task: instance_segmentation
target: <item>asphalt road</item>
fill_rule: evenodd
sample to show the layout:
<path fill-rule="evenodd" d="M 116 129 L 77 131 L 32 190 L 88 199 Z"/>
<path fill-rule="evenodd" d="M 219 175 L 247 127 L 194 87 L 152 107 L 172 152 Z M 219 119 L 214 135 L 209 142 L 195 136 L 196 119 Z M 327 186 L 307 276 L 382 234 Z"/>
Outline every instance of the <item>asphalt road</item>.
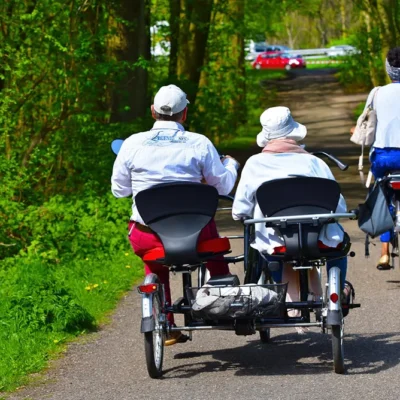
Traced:
<path fill-rule="evenodd" d="M 71 345 L 63 358 L 54 362 L 48 372 L 33 385 L 11 395 L 8 399 L 66 400 L 191 399 L 235 399 L 239 400 L 264 399 L 346 399 L 398 399 L 400 391 L 400 335 L 399 328 L 400 270 L 380 272 L 375 267 L 380 244 L 371 247 L 371 259 L 364 258 L 364 239 L 355 222 L 347 222 L 345 228 L 351 236 L 356 257 L 349 259 L 348 278 L 355 286 L 357 300 L 363 307 L 351 311 L 345 322 L 345 353 L 347 374 L 337 376 L 333 371 L 330 335 L 324 335 L 314 328 L 304 335 L 299 335 L 291 328 L 272 330 L 272 343 L 262 344 L 256 335 L 245 337 L 222 331 L 196 332 L 191 342 L 166 348 L 163 379 L 153 380 L 148 377 L 144 359 L 143 338 L 139 332 L 140 322 L 140 298 L 134 287 L 121 302 L 110 323 L 99 332 Z M 283 90 L 279 101 L 291 107 L 296 118 L 310 125 L 309 134 L 310 147 L 331 145 L 352 164 L 358 149 L 350 149 L 347 132 L 352 123 L 351 110 L 360 99 L 344 95 L 332 75 L 296 75 L 290 82 L 281 84 L 292 86 L 288 91 Z M 357 180 L 357 168 L 352 168 L 345 174 L 337 174 L 352 204 L 360 202 L 365 194 Z M 240 232 L 242 226 L 232 223 L 227 217 L 218 221 L 222 233 Z M 173 293 L 178 297 L 180 293 L 180 280 L 174 277 Z M 242 241 L 234 242 L 234 254 L 242 253 Z M 232 271 L 241 274 L 242 265 L 236 265 Z"/>

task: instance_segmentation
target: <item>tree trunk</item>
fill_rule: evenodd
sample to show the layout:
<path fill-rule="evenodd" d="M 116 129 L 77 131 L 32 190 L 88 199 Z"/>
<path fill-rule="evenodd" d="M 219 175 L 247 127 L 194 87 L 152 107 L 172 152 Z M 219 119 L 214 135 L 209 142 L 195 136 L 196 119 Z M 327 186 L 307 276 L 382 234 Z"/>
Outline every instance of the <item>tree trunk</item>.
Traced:
<path fill-rule="evenodd" d="M 171 35 L 170 36 L 170 45 L 169 72 L 169 77 L 176 77 L 177 75 L 178 52 L 179 38 L 180 25 L 179 24 L 180 8 L 180 4 L 179 0 L 169 0 L 170 8 L 170 17 L 169 22 Z"/>
<path fill-rule="evenodd" d="M 346 38 L 347 34 L 346 21 L 346 0 L 341 0 L 340 3 L 340 7 L 341 25 L 341 34 L 342 38 Z"/>
<path fill-rule="evenodd" d="M 245 58 L 244 49 L 244 26 L 245 0 L 229 0 L 229 13 L 236 26 L 236 33 L 231 36 L 231 55 L 235 65 L 237 73 L 236 75 L 237 93 L 236 98 L 232 99 L 233 103 L 234 113 L 237 119 L 236 122 L 241 123 L 245 121 L 246 115 L 245 104 L 246 106 L 245 97 L 245 66 L 244 62 Z"/>
<path fill-rule="evenodd" d="M 326 28 L 326 24 L 323 17 L 323 13 L 322 4 L 321 7 L 318 13 L 318 18 L 316 26 L 318 31 L 320 35 L 320 46 L 324 48 L 325 48 L 328 42 Z"/>
<path fill-rule="evenodd" d="M 396 39 L 398 42 L 398 38 L 400 37 L 400 5 L 398 1 L 399 0 L 391 0 L 391 6 L 393 18 L 393 23 L 394 27 L 393 31 L 396 32 Z"/>
<path fill-rule="evenodd" d="M 369 54 L 373 55 L 373 46 L 371 32 L 372 28 L 371 27 L 371 19 L 369 14 L 367 11 L 363 11 L 365 24 L 366 25 L 368 38 L 367 41 Z M 373 57 L 369 57 L 369 72 L 371 81 L 374 86 L 378 86 L 379 84 L 379 79 L 375 70 L 373 62 Z"/>
<path fill-rule="evenodd" d="M 194 102 L 197 94 L 201 72 L 204 62 L 209 32 L 211 12 L 213 4 L 213 0 L 205 0 L 201 1 L 191 0 L 181 0 L 181 17 L 182 25 L 180 26 L 178 56 L 177 73 L 178 77 L 189 80 L 191 84 L 188 93 L 190 101 Z"/>
<path fill-rule="evenodd" d="M 294 41 L 291 26 L 291 18 L 288 14 L 284 19 L 284 23 L 287 35 L 289 47 L 293 49 L 294 47 Z"/>
<path fill-rule="evenodd" d="M 145 60 L 150 60 L 150 35 L 149 31 L 150 19 L 150 11 L 149 4 L 150 0 L 121 0 L 114 10 L 116 18 L 110 22 L 115 26 L 117 33 L 109 40 L 109 50 L 112 56 L 121 62 L 128 62 L 130 67 L 126 72 L 117 85 L 112 96 L 112 111 L 111 122 L 130 122 L 136 118 L 145 116 L 148 106 L 148 96 L 147 92 L 148 74 L 145 67 L 135 64 L 142 59 Z"/>

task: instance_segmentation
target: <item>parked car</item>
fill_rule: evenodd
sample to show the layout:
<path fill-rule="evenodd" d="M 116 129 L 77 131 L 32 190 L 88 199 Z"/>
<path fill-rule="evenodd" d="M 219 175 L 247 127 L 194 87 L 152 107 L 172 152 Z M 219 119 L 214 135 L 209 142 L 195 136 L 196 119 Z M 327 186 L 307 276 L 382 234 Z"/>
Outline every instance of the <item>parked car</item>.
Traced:
<path fill-rule="evenodd" d="M 289 54 L 273 51 L 270 51 L 259 54 L 255 60 L 252 65 L 254 69 L 262 69 L 266 68 L 283 69 L 289 70 L 293 68 L 306 68 L 306 63 L 302 56 L 299 55 L 293 56 Z"/>
<path fill-rule="evenodd" d="M 355 47 L 348 45 L 336 45 L 338 46 L 334 46 L 330 47 L 326 53 L 329 56 L 333 57 L 350 55 L 359 53 L 360 51 L 355 48 Z"/>
<path fill-rule="evenodd" d="M 286 46 L 282 45 L 268 45 L 264 42 L 250 42 L 248 49 L 249 53 L 245 56 L 245 60 L 250 61 L 254 61 L 260 53 L 265 52 L 285 52 L 289 50 L 290 50 L 290 48 Z"/>

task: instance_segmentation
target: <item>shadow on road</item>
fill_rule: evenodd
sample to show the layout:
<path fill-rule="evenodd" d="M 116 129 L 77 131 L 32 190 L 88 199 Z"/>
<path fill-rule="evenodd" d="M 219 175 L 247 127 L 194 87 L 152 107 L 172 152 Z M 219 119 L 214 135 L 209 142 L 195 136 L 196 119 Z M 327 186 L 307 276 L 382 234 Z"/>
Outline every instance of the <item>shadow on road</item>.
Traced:
<path fill-rule="evenodd" d="M 249 342 L 244 346 L 207 352 L 197 352 L 179 353 L 173 358 L 190 361 L 180 366 L 165 370 L 164 379 L 187 378 L 203 373 L 234 370 L 236 376 L 289 375 L 300 375 L 333 373 L 333 369 L 330 334 L 324 335 L 309 331 L 305 336 L 292 333 L 276 336 L 270 344 L 264 344 L 255 340 Z M 345 351 L 347 375 L 370 374 L 375 374 L 394 367 L 400 362 L 400 335 L 392 333 L 383 333 L 374 335 L 366 335 L 350 334 L 345 337 Z M 208 361 L 195 362 L 195 358 L 199 358 L 210 355 L 214 360 Z"/>

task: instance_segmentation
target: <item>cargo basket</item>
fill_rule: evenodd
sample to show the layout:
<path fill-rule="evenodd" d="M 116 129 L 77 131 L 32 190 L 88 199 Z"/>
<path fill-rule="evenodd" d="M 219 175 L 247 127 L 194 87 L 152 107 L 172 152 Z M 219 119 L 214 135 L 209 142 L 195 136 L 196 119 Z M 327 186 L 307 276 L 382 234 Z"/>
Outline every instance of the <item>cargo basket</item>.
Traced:
<path fill-rule="evenodd" d="M 234 286 L 218 286 L 206 285 L 202 287 L 193 287 L 187 288 L 187 294 L 190 301 L 192 315 L 195 319 L 212 320 L 224 319 L 268 317 L 269 318 L 283 318 L 285 314 L 285 303 L 287 288 L 287 283 L 282 284 L 274 284 L 258 285 L 254 284 Z"/>

